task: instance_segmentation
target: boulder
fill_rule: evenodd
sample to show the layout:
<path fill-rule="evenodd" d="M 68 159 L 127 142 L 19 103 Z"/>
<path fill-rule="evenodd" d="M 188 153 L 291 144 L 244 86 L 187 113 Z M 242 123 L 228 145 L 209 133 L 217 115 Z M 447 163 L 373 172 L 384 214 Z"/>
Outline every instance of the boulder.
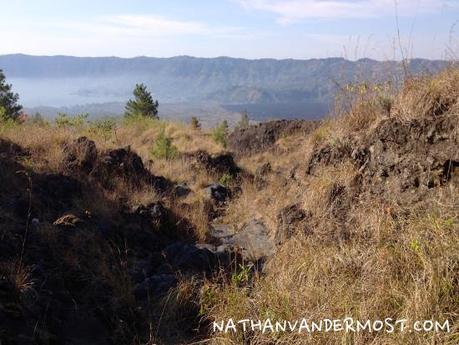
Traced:
<path fill-rule="evenodd" d="M 192 153 L 187 156 L 188 159 L 191 160 L 196 169 L 204 169 L 207 173 L 212 174 L 222 175 L 227 174 L 233 176 L 235 176 L 243 171 L 236 164 L 232 155 L 228 153 L 213 156 L 205 151 L 201 150 L 196 152 Z"/>
<path fill-rule="evenodd" d="M 276 249 L 273 241 L 269 238 L 267 229 L 263 222 L 256 220 L 252 220 L 243 226 L 243 228 L 236 234 L 232 237 L 222 241 L 224 244 L 228 244 L 233 246 L 240 250 L 242 257 L 246 260 L 254 262 L 268 258 L 274 254 Z"/>
<path fill-rule="evenodd" d="M 265 122 L 245 128 L 239 128 L 233 131 L 228 139 L 229 148 L 238 155 L 243 155 L 256 153 L 264 151 L 272 147 L 278 139 L 285 135 L 300 134 L 307 135 L 319 126 L 320 122 L 316 121 L 298 120 L 280 120 L 278 121 L 273 121 Z"/>
<path fill-rule="evenodd" d="M 354 165 L 357 173 L 349 186 L 336 187 L 331 193 L 330 197 L 335 200 L 332 204 L 334 210 L 343 215 L 347 203 L 355 201 L 361 191 L 365 191 L 377 195 L 388 195 L 401 204 L 412 204 L 425 198 L 432 189 L 457 180 L 459 162 L 459 151 L 457 147 L 457 119 L 453 116 L 436 115 L 413 119 L 408 121 L 395 117 L 383 119 L 367 131 L 357 134 L 352 133 L 333 145 L 327 142 L 320 144 L 316 147 L 307 161 L 305 169 L 307 174 L 316 174 L 321 166 L 339 166 L 346 161 Z"/>
<path fill-rule="evenodd" d="M 221 244 L 224 241 L 234 236 L 235 234 L 235 230 L 233 226 L 226 224 L 213 224 L 210 226 L 210 230 L 208 234 L 209 242 L 217 244 Z"/>
<path fill-rule="evenodd" d="M 277 227 L 274 239 L 276 245 L 280 245 L 292 237 L 299 228 L 306 233 L 312 232 L 305 223 L 311 215 L 302 209 L 300 207 L 298 204 L 294 204 L 281 209 L 277 216 Z"/>
<path fill-rule="evenodd" d="M 92 171 L 96 162 L 98 154 L 96 146 L 94 141 L 90 140 L 86 137 L 80 137 L 71 143 L 64 146 L 63 153 L 64 155 L 62 161 L 63 169 L 69 171 L 82 171 L 88 173 Z"/>
<path fill-rule="evenodd" d="M 172 187 L 172 183 L 166 178 L 162 176 L 155 176 L 151 174 L 148 172 L 146 176 L 147 183 L 148 183 L 154 188 L 157 193 L 162 194 L 168 193 L 171 191 Z"/>
<path fill-rule="evenodd" d="M 211 245 L 207 248 L 216 254 L 227 253 L 233 253 L 233 256 L 238 255 L 246 261 L 250 261 L 255 263 L 270 257 L 275 253 L 276 249 L 274 241 L 269 237 L 268 230 L 263 222 L 259 220 L 253 219 L 244 225 L 239 232 L 236 232 L 233 226 L 226 224 L 212 224 L 208 236 Z"/>
<path fill-rule="evenodd" d="M 147 170 L 146 170 L 140 157 L 134 152 L 128 147 L 105 151 L 106 152 L 101 153 L 96 170 L 93 174 L 101 176 L 105 173 L 110 177 L 123 177 L 131 179 L 136 178 L 141 179 L 148 175 Z"/>
<path fill-rule="evenodd" d="M 153 226 L 154 229 L 158 229 L 166 225 L 169 221 L 170 214 L 168 210 L 164 206 L 161 202 L 155 202 L 145 206 L 143 205 L 136 208 L 135 213 L 141 217 L 144 222 L 150 226 Z"/>
<path fill-rule="evenodd" d="M 231 193 L 230 189 L 220 184 L 211 184 L 205 188 L 205 192 L 208 198 L 216 202 L 221 203 L 225 202 L 225 201 L 231 197 Z"/>
<path fill-rule="evenodd" d="M 128 147 L 105 151 L 100 154 L 95 166 L 90 175 L 102 184 L 107 189 L 113 188 L 116 179 L 121 179 L 133 185 L 139 186 L 143 183 L 149 184 L 155 189 L 157 193 L 163 194 L 169 192 L 172 187 L 172 183 L 164 177 L 151 174 L 149 170 L 145 168 L 141 158 L 138 154 L 131 150 L 129 146 Z"/>

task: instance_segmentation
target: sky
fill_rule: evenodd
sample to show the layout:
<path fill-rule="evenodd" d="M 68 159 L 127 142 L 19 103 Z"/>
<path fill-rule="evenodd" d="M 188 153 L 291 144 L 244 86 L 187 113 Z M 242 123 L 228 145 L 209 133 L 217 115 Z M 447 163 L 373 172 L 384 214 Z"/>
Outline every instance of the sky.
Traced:
<path fill-rule="evenodd" d="M 459 53 L 459 0 L 61 0 L 0 0 L 0 54 L 22 53 L 36 55 L 115 56 L 126 57 L 143 56 L 166 57 L 185 55 L 204 57 L 227 56 L 252 59 L 265 58 L 283 59 L 287 58 L 302 59 L 332 57 L 343 57 L 353 60 L 367 57 L 381 60 L 420 57 L 434 59 L 456 58 Z"/>

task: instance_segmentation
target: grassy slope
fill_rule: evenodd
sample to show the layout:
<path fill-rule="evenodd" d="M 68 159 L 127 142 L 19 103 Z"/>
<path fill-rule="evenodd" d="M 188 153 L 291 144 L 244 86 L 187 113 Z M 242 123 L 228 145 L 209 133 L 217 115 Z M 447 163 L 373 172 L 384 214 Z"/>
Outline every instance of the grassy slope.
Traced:
<path fill-rule="evenodd" d="M 369 89 L 364 87 L 352 90 L 340 102 L 353 105 L 336 118 L 327 121 L 309 137 L 292 136 L 280 139 L 272 150 L 238 160 L 239 165 L 252 172 L 262 163 L 269 161 L 278 173 L 270 178 L 268 186 L 260 191 L 249 181 L 242 182 L 242 195 L 229 204 L 222 221 L 239 226 L 253 218 L 263 218 L 272 232 L 276 227 L 276 216 L 283 207 L 296 203 L 313 214 L 314 230 L 312 235 L 298 234 L 284 244 L 268 264 L 264 275 L 254 274 L 248 282 L 237 280 L 229 281 L 218 276 L 207 280 L 203 287 L 185 279 L 172 294 L 164 308 L 163 322 L 172 321 L 183 301 L 198 305 L 204 320 L 236 319 L 293 319 L 305 317 L 310 319 L 354 317 L 359 319 L 402 318 L 413 320 L 435 319 L 457 321 L 459 306 L 458 273 L 459 257 L 458 209 L 459 199 L 458 186 L 451 183 L 438 188 L 427 199 L 415 204 L 399 204 L 386 196 L 363 193 L 350 207 L 347 224 L 341 223 L 331 212 L 328 203 L 330 188 L 337 183 L 349 187 L 358 172 L 352 164 L 345 162 L 337 166 L 323 166 L 313 175 L 304 174 L 304 163 L 317 147 L 325 144 L 338 145 L 349 137 L 358 137 L 373 128 L 386 116 L 395 117 L 406 123 L 429 115 L 441 104 L 448 104 L 448 112 L 441 115 L 459 119 L 459 71 L 448 71 L 438 76 L 414 80 L 407 83 L 402 91 L 396 94 L 385 88 Z M 215 153 L 223 151 L 205 131 L 192 130 L 184 125 L 145 120 L 121 125 L 107 136 L 86 126 L 78 128 L 60 128 L 30 124 L 1 127 L 0 135 L 28 149 L 32 154 L 23 164 L 37 172 L 59 172 L 63 143 L 83 135 L 95 140 L 99 149 L 131 145 L 152 172 L 178 182 L 188 182 L 195 193 L 184 202 L 194 206 L 186 208 L 172 200 L 169 206 L 196 225 L 195 239 L 204 239 L 208 224 L 200 202 L 200 188 L 219 177 L 193 171 L 182 158 L 170 160 L 152 159 L 149 151 L 162 126 L 182 154 L 200 149 Z M 407 344 L 458 343 L 459 336 L 456 324 L 450 334 L 366 334 L 315 334 L 311 337 L 288 333 L 278 335 L 254 333 L 247 342 L 255 344 Z M 150 190 L 127 191 L 120 186 L 106 198 L 114 201 L 125 196 L 132 205 L 154 201 L 156 197 Z M 243 341 L 241 334 L 209 335 L 210 343 L 237 344 Z M 389 114 L 387 107 L 389 100 L 392 105 Z M 285 179 L 293 173 L 296 179 Z"/>
<path fill-rule="evenodd" d="M 298 235 L 286 243 L 269 263 L 265 275 L 256 277 L 252 284 L 242 287 L 231 284 L 208 284 L 213 297 L 208 305 L 208 314 L 213 320 L 238 319 L 250 319 L 293 320 L 304 317 L 313 320 L 352 317 L 363 320 L 374 320 L 389 317 L 395 319 L 457 321 L 451 333 L 447 334 L 332 333 L 317 333 L 310 337 L 293 333 L 271 334 L 258 332 L 251 337 L 251 343 L 309 344 L 455 344 L 459 341 L 458 320 L 459 196 L 457 181 L 440 188 L 420 202 L 403 204 L 387 195 L 362 194 L 352 203 L 345 223 L 336 218 L 329 204 L 329 193 L 334 184 L 350 187 L 358 173 L 352 164 L 344 162 L 336 166 L 322 166 L 312 175 L 305 174 L 304 166 L 315 147 L 326 145 L 338 147 L 349 138 L 358 138 L 375 128 L 383 119 L 394 118 L 408 124 L 432 115 L 437 109 L 447 105 L 441 115 L 447 117 L 456 125 L 451 144 L 458 150 L 459 96 L 459 72 L 452 70 L 432 78 L 422 78 L 409 81 L 399 93 L 392 94 L 389 89 L 361 87 L 341 100 L 351 105 L 350 109 L 337 118 L 326 122 L 308 138 L 297 137 L 285 138 L 278 142 L 277 150 L 244 159 L 243 163 L 248 169 L 268 160 L 287 175 L 297 162 L 304 165 L 295 173 L 300 183 L 286 186 L 280 181 L 272 181 L 268 188 L 260 192 L 247 186 L 238 202 L 231 205 L 227 217 L 232 222 L 242 222 L 255 215 L 268 220 L 271 228 L 275 228 L 277 212 L 286 205 L 297 203 L 314 214 L 313 234 Z M 243 339 L 241 333 L 216 341 L 223 343 L 240 343 Z M 391 101 L 391 110 L 387 110 L 387 101 Z"/>

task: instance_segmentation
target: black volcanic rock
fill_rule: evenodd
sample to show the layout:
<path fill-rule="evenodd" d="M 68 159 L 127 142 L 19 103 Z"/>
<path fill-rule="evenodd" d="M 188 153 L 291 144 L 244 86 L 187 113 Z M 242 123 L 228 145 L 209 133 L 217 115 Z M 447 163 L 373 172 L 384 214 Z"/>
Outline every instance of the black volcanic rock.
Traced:
<path fill-rule="evenodd" d="M 297 134 L 307 135 L 319 126 L 320 122 L 316 121 L 294 120 L 282 120 L 278 121 L 272 121 L 258 124 L 241 129 L 237 129 L 228 137 L 229 148 L 238 155 L 251 154 L 261 152 L 270 148 L 274 145 L 277 140 L 283 136 Z"/>

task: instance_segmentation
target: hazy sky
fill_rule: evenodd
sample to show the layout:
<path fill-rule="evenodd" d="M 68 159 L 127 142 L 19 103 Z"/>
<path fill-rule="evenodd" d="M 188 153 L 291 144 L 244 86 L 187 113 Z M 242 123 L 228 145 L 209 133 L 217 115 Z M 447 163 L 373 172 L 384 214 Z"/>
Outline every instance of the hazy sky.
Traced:
<path fill-rule="evenodd" d="M 407 57 L 450 58 L 459 54 L 459 0 L 397 0 L 341 0 L 60 0 L 0 0 L 0 54 L 21 53 L 40 55 L 112 56 L 132 57 L 141 55 L 163 57 L 186 55 L 207 57 L 226 56 L 249 58 L 315 58 L 333 56 L 340 56 L 352 59 L 367 57 L 382 59 L 400 58 L 400 45 L 397 38 L 396 18 L 398 17 L 402 46 Z"/>

